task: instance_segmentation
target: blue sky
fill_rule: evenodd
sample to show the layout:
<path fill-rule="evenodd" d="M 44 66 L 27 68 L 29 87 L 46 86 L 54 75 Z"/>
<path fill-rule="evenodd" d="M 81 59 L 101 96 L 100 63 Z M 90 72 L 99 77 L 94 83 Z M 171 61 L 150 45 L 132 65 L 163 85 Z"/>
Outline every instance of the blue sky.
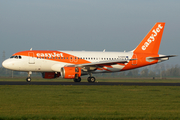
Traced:
<path fill-rule="evenodd" d="M 8 0 L 2 0 L 0 3 L 0 42 L 1 40 L 0 49 L 0 61 L 2 61 L 3 51 L 6 53 L 6 58 L 10 57 L 14 53 L 19 51 L 28 50 L 32 48 L 35 50 L 71 50 L 102 51 L 104 48 L 107 51 L 129 51 L 135 48 L 154 25 L 157 22 L 166 22 L 159 53 L 168 55 L 173 54 L 179 55 L 180 33 L 180 1 L 176 0 L 154 0 L 150 1 L 138 0 L 135 1 L 131 0 L 16 0 L 12 1 Z M 172 64 L 178 64 L 180 56 L 172 59 L 165 63 Z"/>

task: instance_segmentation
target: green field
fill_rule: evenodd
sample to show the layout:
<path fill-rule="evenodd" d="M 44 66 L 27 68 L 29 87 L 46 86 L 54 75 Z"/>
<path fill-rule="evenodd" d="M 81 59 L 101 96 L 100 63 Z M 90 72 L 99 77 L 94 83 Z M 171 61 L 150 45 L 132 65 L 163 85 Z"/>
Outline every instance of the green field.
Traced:
<path fill-rule="evenodd" d="M 59 85 L 55 86 L 47 85 L 49 86 L 37 85 L 26 85 L 20 86 L 0 85 L 0 119 L 7 119 L 11 120 L 16 119 L 16 120 L 20 119 L 24 120 L 29 119 L 74 119 L 78 120 L 85 119 L 94 120 L 103 119 L 141 119 L 180 119 L 180 87 L 176 86 L 112 86 L 65 86 Z"/>

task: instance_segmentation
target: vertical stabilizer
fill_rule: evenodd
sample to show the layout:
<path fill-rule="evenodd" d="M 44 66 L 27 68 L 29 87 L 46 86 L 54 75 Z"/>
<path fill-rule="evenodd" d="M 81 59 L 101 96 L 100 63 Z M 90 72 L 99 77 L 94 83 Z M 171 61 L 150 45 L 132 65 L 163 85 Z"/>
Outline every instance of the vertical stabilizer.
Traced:
<path fill-rule="evenodd" d="M 163 32 L 165 25 L 165 23 L 161 22 L 159 22 L 154 25 L 154 26 L 145 37 L 141 42 L 136 48 L 133 52 L 136 53 L 147 53 L 158 54 L 159 49 L 160 45 Z"/>

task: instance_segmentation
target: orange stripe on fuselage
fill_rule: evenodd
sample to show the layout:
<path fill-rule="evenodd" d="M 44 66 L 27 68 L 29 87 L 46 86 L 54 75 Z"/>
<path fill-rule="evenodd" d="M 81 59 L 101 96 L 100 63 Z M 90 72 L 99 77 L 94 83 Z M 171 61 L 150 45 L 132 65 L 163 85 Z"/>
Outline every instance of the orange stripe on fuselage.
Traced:
<path fill-rule="evenodd" d="M 58 51 L 44 50 L 31 50 L 27 51 L 24 51 L 18 52 L 12 55 L 18 55 L 25 56 L 34 57 L 39 59 L 43 59 L 55 61 L 60 62 L 75 64 L 79 64 L 90 63 L 92 63 L 88 61 L 80 58 L 77 57 L 79 56 L 76 56 L 62 52 Z"/>

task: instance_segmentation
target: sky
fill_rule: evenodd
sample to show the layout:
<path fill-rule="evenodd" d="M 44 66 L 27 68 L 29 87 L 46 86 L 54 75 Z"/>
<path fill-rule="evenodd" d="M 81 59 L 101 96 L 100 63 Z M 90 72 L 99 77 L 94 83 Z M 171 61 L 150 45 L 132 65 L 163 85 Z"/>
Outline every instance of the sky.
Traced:
<path fill-rule="evenodd" d="M 179 55 L 180 35 L 180 0 L 153 0 L 149 1 L 141 0 L 69 0 L 13 0 L 15 1 L 7 0 L 0 0 L 0 63 L 3 59 L 3 51 L 5 51 L 5 58 L 9 58 L 13 54 L 20 51 L 28 50 L 31 48 L 34 50 L 70 50 L 79 51 L 83 50 L 88 51 L 102 51 L 106 48 L 106 51 L 129 51 L 134 49 L 139 44 L 156 22 L 164 22 L 166 23 L 159 51 L 160 54 L 169 55 Z M 180 55 L 179 57 L 173 58 L 166 62 L 168 64 L 179 64 Z"/>

